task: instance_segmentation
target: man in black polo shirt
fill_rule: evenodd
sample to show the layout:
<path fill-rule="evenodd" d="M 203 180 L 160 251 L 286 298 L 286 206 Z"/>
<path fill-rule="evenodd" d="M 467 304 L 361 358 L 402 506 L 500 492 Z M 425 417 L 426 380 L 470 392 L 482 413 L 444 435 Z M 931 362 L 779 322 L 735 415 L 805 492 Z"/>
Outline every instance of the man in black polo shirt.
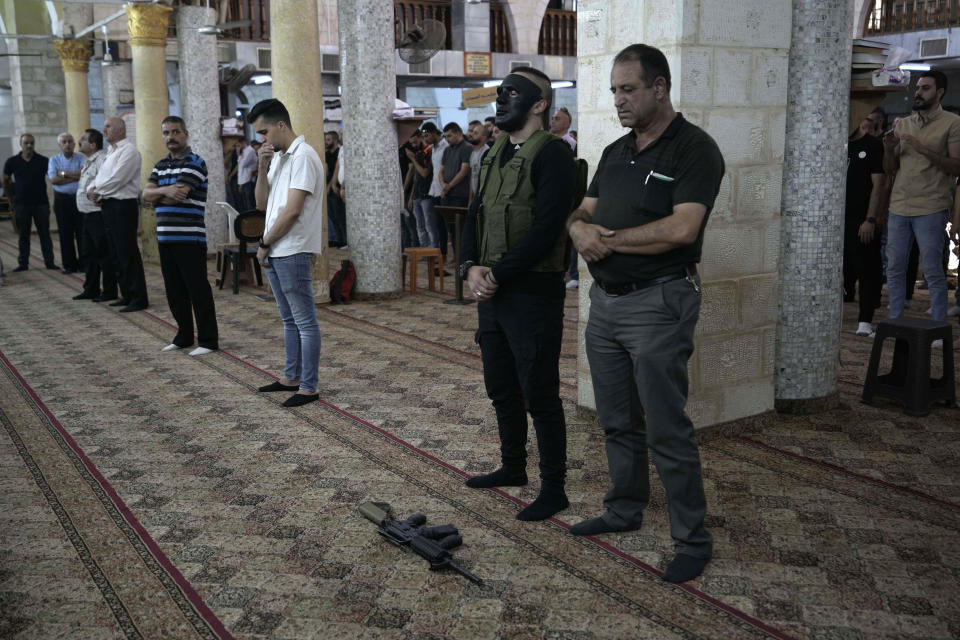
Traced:
<path fill-rule="evenodd" d="M 467 207 L 470 194 L 470 156 L 473 148 L 465 142 L 461 127 L 455 122 L 450 122 L 443 129 L 443 135 L 449 146 L 443 151 L 440 181 L 442 189 L 441 202 L 443 206 Z M 444 251 L 447 247 L 441 247 Z"/>
<path fill-rule="evenodd" d="M 584 200 L 568 221 L 569 234 L 595 279 L 585 340 L 599 420 L 605 432 L 611 488 L 604 497 L 605 513 L 572 526 L 571 533 L 585 535 L 639 529 L 649 498 L 647 447 L 652 450 L 653 459 L 666 490 L 671 531 L 677 553 L 662 577 L 669 582 L 683 582 L 699 576 L 711 556 L 712 538 L 703 525 L 706 508 L 698 450 L 693 435 L 693 424 L 684 411 L 688 388 L 686 364 L 693 350 L 693 335 L 700 308 L 700 286 L 695 267 L 700 257 L 704 229 L 724 172 L 724 161 L 713 139 L 674 110 L 669 95 L 671 83 L 667 60 L 658 49 L 637 43 L 616 55 L 611 75 L 611 88 L 621 124 L 632 130 L 605 149 Z"/>
<path fill-rule="evenodd" d="M 48 158 L 34 152 L 35 140 L 31 134 L 25 133 L 20 136 L 21 153 L 7 159 L 4 166 L 3 175 L 4 190 L 11 199 L 19 232 L 19 245 L 18 266 L 12 270 L 16 272 L 28 270 L 29 266 L 31 223 L 36 225 L 45 264 L 48 269 L 58 269 L 54 262 L 53 247 L 49 230 L 49 218 L 50 212 L 46 181 Z"/>

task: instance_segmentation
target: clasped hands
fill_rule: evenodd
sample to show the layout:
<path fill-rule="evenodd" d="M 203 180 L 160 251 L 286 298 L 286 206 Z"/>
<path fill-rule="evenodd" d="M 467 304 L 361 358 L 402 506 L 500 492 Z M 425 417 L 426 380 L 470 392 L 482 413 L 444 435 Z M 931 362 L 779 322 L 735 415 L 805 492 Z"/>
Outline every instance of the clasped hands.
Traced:
<path fill-rule="evenodd" d="M 480 301 L 491 298 L 496 292 L 499 286 L 489 267 L 481 266 L 472 266 L 467 275 L 467 284 L 479 302 Z"/>
<path fill-rule="evenodd" d="M 164 192 L 159 204 L 163 205 L 172 205 L 179 204 L 185 201 L 190 191 L 190 187 L 185 184 L 178 183 L 159 188 Z"/>
<path fill-rule="evenodd" d="M 605 238 L 613 237 L 616 232 L 602 226 L 578 220 L 570 226 L 569 234 L 578 253 L 583 257 L 586 262 L 598 262 L 613 253 L 613 249 L 605 242 Z"/>

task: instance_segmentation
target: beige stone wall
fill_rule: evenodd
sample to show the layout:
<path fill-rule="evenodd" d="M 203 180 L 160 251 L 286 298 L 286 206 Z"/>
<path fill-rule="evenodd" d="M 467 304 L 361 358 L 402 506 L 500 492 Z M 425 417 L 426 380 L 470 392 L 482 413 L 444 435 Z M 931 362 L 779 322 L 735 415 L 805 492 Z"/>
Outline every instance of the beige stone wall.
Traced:
<path fill-rule="evenodd" d="M 706 231 L 701 268 L 704 285 L 703 303 L 696 338 L 696 348 L 689 366 L 691 389 L 688 411 L 698 428 L 774 409 L 773 367 L 777 297 L 777 276 L 780 238 L 779 219 L 785 124 L 788 49 L 791 31 L 791 2 L 785 0 L 582 0 L 578 7 L 578 105 L 580 153 L 594 168 L 604 147 L 626 132 L 618 123 L 608 88 L 613 55 L 629 44 L 641 42 L 663 49 L 671 65 L 673 104 L 690 120 L 706 129 L 717 140 L 726 161 L 726 174 Z M 582 338 L 589 311 L 590 276 L 581 262 L 578 374 L 579 405 L 594 409 L 593 391 Z"/>

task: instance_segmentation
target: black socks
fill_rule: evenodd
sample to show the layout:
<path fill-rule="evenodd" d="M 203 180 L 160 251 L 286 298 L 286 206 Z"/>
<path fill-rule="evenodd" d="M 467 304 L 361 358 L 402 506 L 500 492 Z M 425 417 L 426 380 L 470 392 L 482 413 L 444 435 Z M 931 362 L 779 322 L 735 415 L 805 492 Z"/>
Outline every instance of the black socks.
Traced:
<path fill-rule="evenodd" d="M 609 523 L 601 517 L 595 517 L 575 524 L 570 527 L 570 533 L 574 535 L 580 535 L 580 536 L 619 532 L 631 531 L 639 529 L 641 525 L 629 526 L 616 526 Z"/>
<path fill-rule="evenodd" d="M 674 583 L 682 583 L 693 579 L 700 575 L 709 561 L 709 558 L 696 557 L 680 553 L 677 553 L 662 576 L 662 580 Z"/>
<path fill-rule="evenodd" d="M 563 490 L 554 488 L 545 488 L 535 500 L 517 514 L 516 519 L 523 521 L 538 521 L 547 519 L 569 506 L 569 502 Z"/>
<path fill-rule="evenodd" d="M 490 488 L 508 486 L 523 486 L 527 484 L 528 480 L 526 473 L 522 470 L 517 471 L 511 470 L 502 467 L 491 473 L 470 478 L 466 482 L 466 486 L 473 488 Z"/>

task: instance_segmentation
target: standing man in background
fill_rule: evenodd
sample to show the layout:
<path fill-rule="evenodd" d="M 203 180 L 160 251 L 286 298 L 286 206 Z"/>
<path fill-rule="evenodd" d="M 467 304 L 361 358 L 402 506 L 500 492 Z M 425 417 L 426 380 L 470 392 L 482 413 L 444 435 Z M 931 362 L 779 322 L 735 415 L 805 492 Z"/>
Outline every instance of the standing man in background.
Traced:
<path fill-rule="evenodd" d="M 104 137 L 110 146 L 106 159 L 88 191 L 88 197 L 95 203 L 100 205 L 107 231 L 111 239 L 121 298 L 109 306 L 121 306 L 120 312 L 134 312 L 148 308 L 148 298 L 143 265 L 138 243 L 140 175 L 141 157 L 134 144 L 127 139 L 124 121 L 118 117 L 109 117 L 104 124 Z"/>
<path fill-rule="evenodd" d="M 86 158 L 77 187 L 76 205 L 80 213 L 84 218 L 82 243 L 87 262 L 83 291 L 72 299 L 74 300 L 89 299 L 98 302 L 117 299 L 117 280 L 112 251 L 104 223 L 100 206 L 90 200 L 87 193 L 88 188 L 96 177 L 107 155 L 103 149 L 103 134 L 95 129 L 87 129 L 81 137 L 79 143 L 79 150 Z"/>
<path fill-rule="evenodd" d="M 253 149 L 245 138 L 241 138 L 237 144 L 237 173 L 238 187 L 240 191 L 243 212 L 256 208 L 254 189 L 255 189 L 255 183 L 253 175 L 258 163 L 257 153 Z"/>
<path fill-rule="evenodd" d="M 69 133 L 65 132 L 58 135 L 57 141 L 61 152 L 50 159 L 47 174 L 53 185 L 54 195 L 54 211 L 57 222 L 63 270 L 63 274 L 71 274 L 85 269 L 87 260 L 82 247 L 83 227 L 84 219 L 77 208 L 76 197 L 81 170 L 85 159 L 83 155 L 74 152 L 75 144 L 74 137 Z"/>
<path fill-rule="evenodd" d="M 29 269 L 31 224 L 36 225 L 46 269 L 57 269 L 54 259 L 49 227 L 49 202 L 47 194 L 45 178 L 48 166 L 48 158 L 35 153 L 35 139 L 31 134 L 25 133 L 20 136 L 21 152 L 7 159 L 3 171 L 3 184 L 5 192 L 11 201 L 19 233 L 18 266 L 12 271 L 19 272 Z"/>
<path fill-rule="evenodd" d="M 194 314 L 196 318 L 198 347 L 190 352 L 191 356 L 205 355 L 218 349 L 218 330 L 213 296 L 207 275 L 207 249 L 204 218 L 208 187 L 206 162 L 191 150 L 185 121 L 177 116 L 167 116 L 161 123 L 161 134 L 170 153 L 156 164 L 143 191 L 144 200 L 156 206 L 158 248 L 168 304 L 179 329 L 171 344 L 163 348 L 163 353 L 193 346 L 194 341 Z"/>

